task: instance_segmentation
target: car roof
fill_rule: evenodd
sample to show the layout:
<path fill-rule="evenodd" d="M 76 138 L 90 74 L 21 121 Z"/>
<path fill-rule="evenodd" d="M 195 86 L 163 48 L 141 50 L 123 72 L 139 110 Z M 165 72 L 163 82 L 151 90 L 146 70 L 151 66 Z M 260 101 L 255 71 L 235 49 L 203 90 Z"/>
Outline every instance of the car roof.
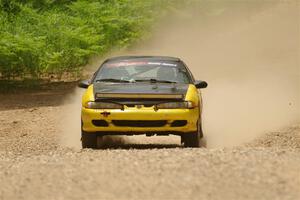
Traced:
<path fill-rule="evenodd" d="M 156 61 L 170 61 L 177 62 L 182 61 L 179 58 L 166 56 L 117 56 L 119 57 L 114 57 L 107 59 L 104 63 L 108 62 L 121 61 L 135 60 L 139 60 Z"/>

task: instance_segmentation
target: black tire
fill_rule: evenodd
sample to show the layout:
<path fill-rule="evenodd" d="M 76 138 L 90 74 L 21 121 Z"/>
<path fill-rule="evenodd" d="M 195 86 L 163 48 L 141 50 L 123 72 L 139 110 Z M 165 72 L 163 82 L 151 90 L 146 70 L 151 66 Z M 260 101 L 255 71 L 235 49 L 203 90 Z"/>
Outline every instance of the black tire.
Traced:
<path fill-rule="evenodd" d="M 95 133 L 91 133 L 83 131 L 82 130 L 82 135 L 81 140 L 82 144 L 82 148 L 93 148 L 93 149 L 97 148 L 97 135 Z"/>
<path fill-rule="evenodd" d="M 183 144 L 184 142 L 184 147 L 192 148 L 196 148 L 200 147 L 200 138 L 198 132 L 195 132 L 191 133 L 186 133 L 180 137 L 182 137 Z"/>
<path fill-rule="evenodd" d="M 190 133 L 186 133 L 181 136 L 181 140 L 184 145 L 184 147 L 193 148 L 206 147 L 206 142 L 205 140 L 205 145 L 202 140 L 203 139 L 203 135 L 202 126 L 200 122 L 198 125 L 198 130 L 195 132 Z"/>

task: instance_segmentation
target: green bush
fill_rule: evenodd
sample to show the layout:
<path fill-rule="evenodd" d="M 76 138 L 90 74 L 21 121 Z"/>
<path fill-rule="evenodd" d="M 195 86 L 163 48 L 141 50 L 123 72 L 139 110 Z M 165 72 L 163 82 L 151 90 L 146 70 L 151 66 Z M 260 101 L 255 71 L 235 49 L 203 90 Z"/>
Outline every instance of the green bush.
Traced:
<path fill-rule="evenodd" d="M 63 72 L 74 73 L 78 73 L 92 55 L 103 55 L 108 52 L 113 48 L 120 47 L 125 48 L 138 41 L 149 32 L 151 26 L 164 12 L 167 7 L 172 5 L 176 0 L 165 0 L 167 1 L 156 0 L 74 0 L 0 0 L 0 75 L 1 79 L 22 78 L 29 75 L 33 78 L 38 78 L 44 74 L 62 74 Z"/>

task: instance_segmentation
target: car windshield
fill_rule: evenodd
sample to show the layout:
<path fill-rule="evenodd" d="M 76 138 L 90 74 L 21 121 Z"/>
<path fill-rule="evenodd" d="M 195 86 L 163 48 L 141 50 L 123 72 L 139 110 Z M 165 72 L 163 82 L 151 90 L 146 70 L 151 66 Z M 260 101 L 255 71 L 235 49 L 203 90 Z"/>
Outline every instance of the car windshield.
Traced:
<path fill-rule="evenodd" d="M 186 68 L 183 64 L 179 62 L 163 61 L 157 61 L 153 62 L 147 61 L 121 61 L 117 62 L 109 62 L 104 64 L 100 69 L 96 75 L 93 81 L 100 82 L 151 82 L 174 83 L 186 83 L 186 84 L 190 83 L 190 79 Z"/>

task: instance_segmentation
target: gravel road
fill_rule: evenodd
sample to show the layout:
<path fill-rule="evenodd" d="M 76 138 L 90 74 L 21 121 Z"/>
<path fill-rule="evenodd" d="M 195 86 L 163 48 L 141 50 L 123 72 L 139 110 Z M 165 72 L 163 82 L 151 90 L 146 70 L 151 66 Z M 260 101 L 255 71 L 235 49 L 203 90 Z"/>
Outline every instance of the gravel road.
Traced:
<path fill-rule="evenodd" d="M 300 125 L 291 126 L 278 132 L 270 133 L 246 144 L 229 148 L 213 148 L 187 149 L 180 147 L 178 137 L 149 139 L 145 137 L 135 138 L 129 143 L 119 142 L 110 148 L 102 150 L 85 150 L 69 148 L 61 144 L 61 139 L 56 117 L 64 112 L 65 106 L 62 101 L 65 91 L 57 92 L 47 91 L 22 94 L 0 94 L 0 199 L 300 199 Z"/>

